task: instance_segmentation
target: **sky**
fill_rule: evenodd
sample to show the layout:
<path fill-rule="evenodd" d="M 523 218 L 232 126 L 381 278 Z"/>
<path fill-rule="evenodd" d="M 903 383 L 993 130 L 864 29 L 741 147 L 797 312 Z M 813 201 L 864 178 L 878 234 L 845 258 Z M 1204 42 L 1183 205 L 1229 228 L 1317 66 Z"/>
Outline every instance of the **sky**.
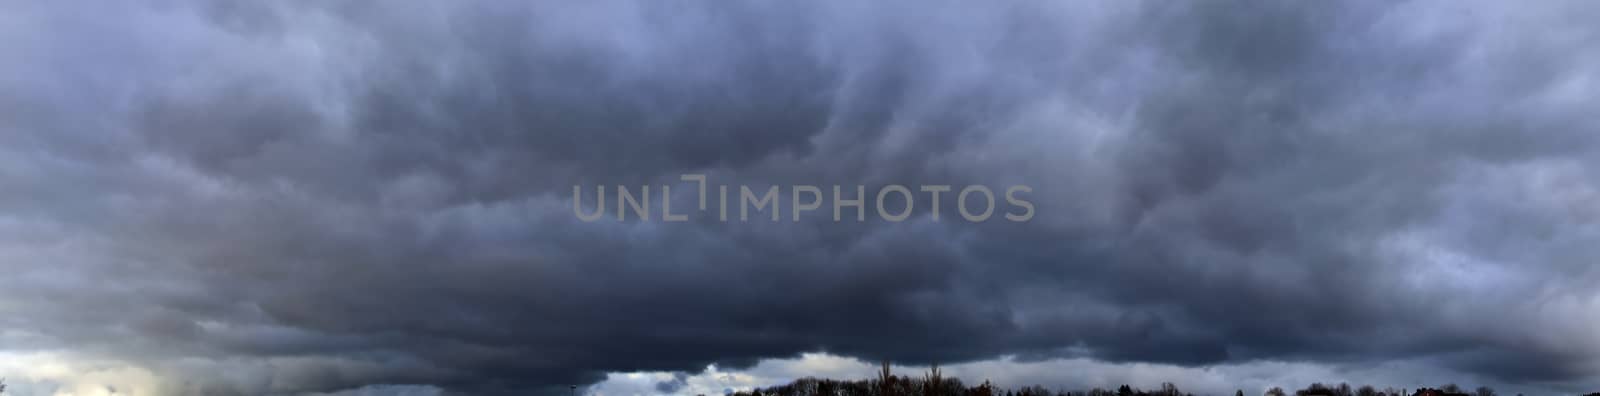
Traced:
<path fill-rule="evenodd" d="M 1453 382 L 1540 395 L 1600 391 L 1600 24 L 1600 4 L 1588 1 L 1387 1 L 1293 2 L 1196 1 L 302 2 L 143 2 L 16 1 L 0 3 L 0 378 L 18 395 L 550 395 L 710 394 L 816 376 L 865 379 L 879 360 L 915 373 L 936 362 L 967 381 L 1070 388 L 1167 382 L 1210 395 L 1340 381 L 1409 388 Z M 696 203 L 701 183 L 683 176 L 701 176 L 710 190 L 779 187 L 774 211 L 726 221 Z M 618 189 L 646 187 L 655 218 L 616 218 Z M 992 189 L 993 217 L 970 222 L 957 214 L 977 203 L 955 200 L 968 185 Z M 834 222 L 835 186 L 867 193 Z M 891 185 L 907 186 L 912 207 L 873 205 Z M 954 186 L 935 207 L 928 186 Z M 802 201 L 820 209 L 789 217 Z"/>

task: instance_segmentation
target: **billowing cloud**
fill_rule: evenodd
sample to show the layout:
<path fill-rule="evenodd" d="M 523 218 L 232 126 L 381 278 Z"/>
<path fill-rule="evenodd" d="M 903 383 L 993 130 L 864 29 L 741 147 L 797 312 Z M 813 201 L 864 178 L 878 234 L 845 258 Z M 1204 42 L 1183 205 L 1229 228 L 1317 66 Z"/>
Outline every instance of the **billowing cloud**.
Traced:
<path fill-rule="evenodd" d="M 177 383 L 168 393 L 367 392 L 559 393 L 624 372 L 701 372 L 709 363 L 731 369 L 806 352 L 917 364 L 1012 359 L 1193 368 L 1278 362 L 1340 366 L 1411 362 L 1517 386 L 1570 391 L 1600 376 L 1599 207 L 1596 99 L 1600 8 L 1582 1 L 1518 5 L 1492 2 L 1210 3 L 1129 2 L 988 4 L 966 2 L 536 3 L 247 4 L 175 1 L 150 4 L 13 3 L 0 16 L 0 184 L 0 350 L 120 363 Z M 705 174 L 711 186 L 1031 185 L 1031 221 L 957 222 L 949 194 L 938 222 L 922 207 L 909 220 L 724 222 L 694 207 L 694 186 L 682 174 Z M 572 212 L 574 187 L 672 186 L 674 209 L 695 214 L 688 222 L 581 220 Z M 691 386 L 691 377 L 650 381 L 651 389 Z"/>

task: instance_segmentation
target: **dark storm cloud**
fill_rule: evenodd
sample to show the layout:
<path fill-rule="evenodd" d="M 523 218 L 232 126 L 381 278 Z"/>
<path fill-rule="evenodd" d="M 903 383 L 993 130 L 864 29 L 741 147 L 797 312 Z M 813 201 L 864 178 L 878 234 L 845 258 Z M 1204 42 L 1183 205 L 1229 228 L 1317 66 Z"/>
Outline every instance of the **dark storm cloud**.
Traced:
<path fill-rule="evenodd" d="M 1569 384 L 1591 379 L 1600 362 L 1595 289 L 1596 186 L 1594 6 L 1588 4 L 1340 3 L 1044 3 L 983 6 L 973 3 L 548 3 L 240 4 L 171 2 L 153 6 L 12 4 L 0 34 L 12 54 L 0 63 L 0 183 L 0 252 L 12 276 L 0 281 L 8 350 L 69 350 L 123 358 L 186 375 L 253 359 L 274 362 L 263 381 L 229 388 L 241 393 L 335 390 L 380 383 L 422 383 L 470 392 L 557 390 L 620 370 L 680 370 L 816 351 L 907 362 L 1067 356 L 1194 365 L 1269 359 L 1358 364 L 1413 357 L 1508 382 Z M 1038 208 L 1034 221 L 973 224 L 918 216 L 909 221 L 740 223 L 581 222 L 571 213 L 571 186 L 673 184 L 685 173 L 708 173 L 713 184 L 1029 184 Z"/>

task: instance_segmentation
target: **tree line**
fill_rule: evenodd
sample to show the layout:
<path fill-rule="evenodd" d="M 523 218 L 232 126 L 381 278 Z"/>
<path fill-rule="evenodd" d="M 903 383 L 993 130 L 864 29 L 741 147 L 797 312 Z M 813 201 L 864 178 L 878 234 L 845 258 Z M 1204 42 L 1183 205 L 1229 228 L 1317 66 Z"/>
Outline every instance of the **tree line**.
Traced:
<path fill-rule="evenodd" d="M 1013 389 L 1002 389 L 987 381 L 974 385 L 969 385 L 956 378 L 944 377 L 936 364 L 919 378 L 894 374 L 886 361 L 873 379 L 846 381 L 807 377 L 786 384 L 732 393 L 733 396 L 1194 396 L 1169 382 L 1161 384 L 1159 388 L 1146 390 L 1129 385 L 1122 385 L 1114 389 L 1095 388 L 1075 391 L 1050 390 L 1038 385 Z M 1332 384 L 1313 383 L 1305 388 L 1292 391 L 1292 396 L 1500 396 L 1494 389 L 1485 386 L 1469 390 L 1454 384 L 1447 384 L 1434 388 L 1409 389 L 1388 387 L 1381 389 L 1368 385 L 1353 387 L 1347 383 Z M 1290 396 L 1291 392 L 1278 387 L 1273 387 L 1264 392 L 1261 396 Z M 1234 396 L 1245 396 L 1244 390 L 1237 390 Z M 1600 396 L 1599 391 L 1584 396 Z"/>

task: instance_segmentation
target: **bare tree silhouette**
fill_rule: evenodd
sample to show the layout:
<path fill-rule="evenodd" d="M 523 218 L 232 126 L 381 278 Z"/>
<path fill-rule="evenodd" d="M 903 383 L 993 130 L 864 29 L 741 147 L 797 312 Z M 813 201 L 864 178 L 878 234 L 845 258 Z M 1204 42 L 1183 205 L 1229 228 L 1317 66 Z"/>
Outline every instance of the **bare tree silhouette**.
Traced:
<path fill-rule="evenodd" d="M 892 375 L 890 362 L 886 360 L 881 362 L 881 369 L 879 374 L 877 383 L 880 396 L 886 396 L 894 394 L 895 377 Z"/>

